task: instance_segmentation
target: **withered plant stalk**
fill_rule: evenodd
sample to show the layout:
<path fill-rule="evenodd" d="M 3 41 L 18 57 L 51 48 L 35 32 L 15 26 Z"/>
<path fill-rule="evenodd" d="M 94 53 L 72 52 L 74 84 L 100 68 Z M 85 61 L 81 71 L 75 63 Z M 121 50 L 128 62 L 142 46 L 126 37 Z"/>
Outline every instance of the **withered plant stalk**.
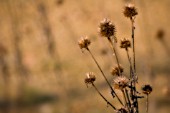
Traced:
<path fill-rule="evenodd" d="M 125 107 L 129 106 L 128 105 L 128 103 L 127 98 L 125 94 L 124 89 L 121 90 L 122 92 L 125 103 Z"/>
<path fill-rule="evenodd" d="M 112 97 L 114 98 L 116 95 L 116 97 L 120 103 L 124 106 L 122 102 L 112 87 L 108 81 L 105 75 L 97 61 L 92 53 L 89 48 L 86 48 L 87 50 L 90 54 L 92 58 L 96 64 L 103 76 L 109 86 L 111 90 Z"/>
<path fill-rule="evenodd" d="M 131 108 L 131 104 L 128 92 L 128 91 L 125 87 L 125 93 L 127 98 L 128 106 L 129 112 Z"/>
<path fill-rule="evenodd" d="M 124 14 L 125 17 L 130 18 L 131 24 L 132 30 L 131 28 L 132 47 L 132 56 L 127 49 L 131 47 L 131 43 L 130 40 L 126 39 L 127 38 L 122 39 L 120 45 L 121 43 L 120 48 L 124 48 L 126 51 L 127 56 L 128 60 L 129 66 L 130 71 L 129 78 L 126 77 L 123 72 L 123 68 L 120 65 L 117 52 L 115 48 L 115 45 L 113 41 L 117 42 L 117 40 L 115 37 L 115 27 L 111 22 L 110 20 L 106 19 L 100 23 L 99 31 L 101 36 L 106 37 L 109 42 L 109 44 L 115 56 L 116 62 L 118 66 L 113 68 L 112 67 L 111 73 L 114 77 L 113 82 L 113 89 L 100 66 L 92 53 L 88 47 L 89 46 L 91 42 L 90 41 L 87 37 L 81 39 L 78 43 L 81 49 L 86 49 L 90 54 L 95 63 L 99 69 L 111 90 L 111 93 L 113 98 L 116 97 L 122 106 L 119 109 L 115 107 L 102 95 L 94 84 L 95 79 L 96 81 L 95 74 L 91 72 L 87 73 L 87 77 L 85 79 L 85 83 L 87 84 L 91 84 L 96 90 L 102 98 L 106 101 L 108 105 L 112 106 L 112 107 L 116 112 L 117 113 L 139 113 L 138 102 L 138 98 L 142 98 L 144 97 L 140 95 L 136 89 L 137 80 L 136 69 L 135 47 L 135 35 L 134 37 L 135 28 L 134 23 L 135 17 L 138 13 L 135 7 L 131 4 L 130 4 L 125 7 Z M 147 98 L 146 107 L 147 105 L 146 112 L 148 113 L 149 101 L 148 96 L 152 91 L 152 87 L 148 84 L 147 84 L 143 86 L 142 89 L 143 94 L 147 94 Z M 121 101 L 115 91 L 116 89 L 122 92 L 122 96 L 123 100 Z M 114 41 L 112 38 L 113 36 L 115 39 Z"/>
<path fill-rule="evenodd" d="M 116 107 L 111 104 L 100 92 L 97 88 L 93 82 L 92 85 L 101 97 L 105 100 L 107 104 L 111 106 L 115 111 L 117 111 Z"/>
<path fill-rule="evenodd" d="M 146 98 L 147 98 L 146 103 L 146 113 L 150 112 L 149 111 L 149 95 L 147 93 Z"/>
<path fill-rule="evenodd" d="M 118 67 L 119 68 L 120 68 L 120 65 L 118 57 L 117 52 L 114 46 L 112 39 L 109 37 L 107 38 L 111 46 L 111 50 L 112 49 L 115 56 Z M 121 73 L 119 69 L 118 69 L 119 73 L 120 76 L 121 74 Z"/>

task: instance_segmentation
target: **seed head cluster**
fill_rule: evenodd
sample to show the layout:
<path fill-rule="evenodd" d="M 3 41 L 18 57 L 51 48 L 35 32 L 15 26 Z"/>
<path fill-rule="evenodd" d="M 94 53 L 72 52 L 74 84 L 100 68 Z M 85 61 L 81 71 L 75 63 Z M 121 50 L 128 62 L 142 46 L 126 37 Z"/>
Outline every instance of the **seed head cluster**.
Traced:
<path fill-rule="evenodd" d="M 133 6 L 135 5 L 129 4 L 124 7 L 124 12 L 123 12 L 125 17 L 131 18 L 137 15 L 138 14 L 137 9 Z"/>
<path fill-rule="evenodd" d="M 120 76 L 116 77 L 113 81 L 113 85 L 115 89 L 117 89 L 121 90 L 127 86 L 128 86 L 129 80 L 129 79 L 124 76 Z"/>
<path fill-rule="evenodd" d="M 103 21 L 102 20 L 99 26 L 99 32 L 101 36 L 109 38 L 109 37 L 114 36 L 115 38 L 115 27 L 111 22 L 111 21 L 105 18 Z"/>
<path fill-rule="evenodd" d="M 81 50 L 82 49 L 85 48 L 83 49 L 88 49 L 88 47 L 91 43 L 91 41 L 86 37 L 82 37 L 78 42 L 78 44 Z"/>
<path fill-rule="evenodd" d="M 121 40 L 120 48 L 121 46 L 121 48 L 125 48 L 126 49 L 131 47 L 131 45 L 130 40 L 129 40 L 125 38 Z"/>
<path fill-rule="evenodd" d="M 94 83 L 94 82 L 96 79 L 95 74 L 92 72 L 90 72 L 86 74 L 85 82 L 86 84 L 90 84 Z"/>
<path fill-rule="evenodd" d="M 114 76 L 115 75 L 119 75 L 119 72 L 122 73 L 124 69 L 122 68 L 124 67 L 120 66 L 118 67 L 117 65 L 115 68 L 114 66 L 111 70 L 111 74 Z"/>
<path fill-rule="evenodd" d="M 152 88 L 148 83 L 147 85 L 143 85 L 142 88 L 142 92 L 147 95 L 151 93 L 152 92 Z"/>

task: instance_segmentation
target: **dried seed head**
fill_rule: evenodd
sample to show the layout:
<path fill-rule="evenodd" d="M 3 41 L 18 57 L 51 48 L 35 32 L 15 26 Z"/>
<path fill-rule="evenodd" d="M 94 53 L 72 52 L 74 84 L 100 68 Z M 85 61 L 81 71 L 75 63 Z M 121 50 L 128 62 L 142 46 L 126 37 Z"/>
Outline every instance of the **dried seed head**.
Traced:
<path fill-rule="evenodd" d="M 117 113 L 128 113 L 128 112 L 125 108 L 122 108 L 118 109 Z"/>
<path fill-rule="evenodd" d="M 86 74 L 85 83 L 88 84 L 92 84 L 96 79 L 95 74 L 92 72 L 90 72 Z"/>
<path fill-rule="evenodd" d="M 112 36 L 115 37 L 115 27 L 111 22 L 111 21 L 106 18 L 102 21 L 101 22 L 99 26 L 99 31 L 100 35 L 108 38 Z"/>
<path fill-rule="evenodd" d="M 124 12 L 123 12 L 125 17 L 131 18 L 137 15 L 138 14 L 137 10 L 134 6 L 133 4 L 129 4 L 124 7 Z"/>
<path fill-rule="evenodd" d="M 165 34 L 164 30 L 160 29 L 161 30 L 158 30 L 156 35 L 158 35 L 156 37 L 160 40 L 164 39 Z"/>
<path fill-rule="evenodd" d="M 78 44 L 81 49 L 86 48 L 84 49 L 88 49 L 88 47 L 91 43 L 89 39 L 86 37 L 82 37 L 78 42 Z"/>
<path fill-rule="evenodd" d="M 152 92 L 152 88 L 148 83 L 147 85 L 143 85 L 142 88 L 143 93 L 148 95 L 149 94 Z"/>
<path fill-rule="evenodd" d="M 122 73 L 124 69 L 122 68 L 124 67 L 120 66 L 118 67 L 117 65 L 115 68 L 114 66 L 111 70 L 111 74 L 114 76 L 115 75 L 119 75 L 119 72 Z"/>
<path fill-rule="evenodd" d="M 129 49 L 127 48 L 131 47 L 131 45 L 130 40 L 129 40 L 125 38 L 121 40 L 121 42 L 120 47 L 122 48 Z"/>
<path fill-rule="evenodd" d="M 120 76 L 116 77 L 113 81 L 113 85 L 115 89 L 120 89 L 121 90 L 127 86 L 128 86 L 129 80 L 129 79 L 124 76 Z"/>

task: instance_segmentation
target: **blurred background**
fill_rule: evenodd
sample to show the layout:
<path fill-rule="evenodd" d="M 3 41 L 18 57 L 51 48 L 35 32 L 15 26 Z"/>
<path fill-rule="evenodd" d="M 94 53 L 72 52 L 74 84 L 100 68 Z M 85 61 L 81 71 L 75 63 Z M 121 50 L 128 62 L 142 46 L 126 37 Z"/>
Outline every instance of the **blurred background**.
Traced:
<path fill-rule="evenodd" d="M 150 113 L 169 113 L 170 109 L 170 85 L 169 81 L 170 67 L 170 39 L 170 24 L 169 20 L 170 0 L 104 0 L 22 0 L 0 0 L 0 113 L 85 113 L 112 113 L 114 112 L 96 92 L 93 88 L 89 87 L 88 90 L 84 83 L 85 73 L 91 71 L 95 72 L 97 77 L 96 85 L 99 89 L 114 105 L 118 107 L 120 106 L 116 99 L 112 99 L 108 87 L 99 72 L 96 66 L 89 55 L 86 51 L 82 52 L 79 48 L 77 42 L 81 36 L 89 36 L 92 42 L 90 48 L 110 81 L 111 83 L 113 78 L 110 73 L 111 67 L 116 65 L 116 63 L 112 58 L 112 53 L 109 48 L 107 41 L 99 36 L 98 31 L 98 25 L 103 18 L 108 18 L 116 25 L 116 36 L 119 42 L 121 38 L 130 38 L 131 34 L 131 24 L 129 19 L 124 17 L 123 13 L 123 8 L 125 4 L 135 2 L 139 14 L 137 16 L 135 20 L 136 55 L 137 67 L 137 73 L 139 77 L 139 82 L 137 86 L 140 92 L 141 85 L 149 83 L 153 86 L 153 92 L 150 96 Z M 125 51 L 119 48 L 119 44 L 118 42 L 117 47 L 121 64 L 124 68 L 125 72 L 124 73 L 128 75 L 129 71 L 128 63 Z M 139 100 L 141 113 L 145 113 L 145 103 L 146 99 Z"/>

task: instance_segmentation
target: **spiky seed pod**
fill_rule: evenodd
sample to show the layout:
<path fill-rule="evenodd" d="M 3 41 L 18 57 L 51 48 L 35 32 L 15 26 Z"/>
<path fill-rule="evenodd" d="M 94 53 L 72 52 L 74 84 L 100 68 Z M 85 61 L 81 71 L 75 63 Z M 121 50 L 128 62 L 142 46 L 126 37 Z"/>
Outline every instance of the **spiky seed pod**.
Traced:
<path fill-rule="evenodd" d="M 131 18 L 137 15 L 138 14 L 137 10 L 133 4 L 129 4 L 124 7 L 124 12 L 123 12 L 125 17 Z"/>
<path fill-rule="evenodd" d="M 88 49 L 88 47 L 91 43 L 91 41 L 86 37 L 82 37 L 78 42 L 78 44 L 80 48 L 81 49 L 86 48 L 84 49 Z"/>
<path fill-rule="evenodd" d="M 96 79 L 95 74 L 93 72 L 90 72 L 86 73 L 85 83 L 88 84 L 92 84 Z"/>
<path fill-rule="evenodd" d="M 101 22 L 99 26 L 99 32 L 101 36 L 109 38 L 112 36 L 115 38 L 115 27 L 111 22 L 109 19 L 106 18 L 102 21 Z"/>
<path fill-rule="evenodd" d="M 131 43 L 130 40 L 129 40 L 125 38 L 121 40 L 121 42 L 120 47 L 123 48 L 127 49 L 131 47 Z"/>
<path fill-rule="evenodd" d="M 111 74 L 114 76 L 115 75 L 119 75 L 119 71 L 121 74 L 124 70 L 122 66 L 120 64 L 119 68 L 118 66 L 112 68 L 111 70 Z"/>
<path fill-rule="evenodd" d="M 113 81 L 113 85 L 115 89 L 117 89 L 121 90 L 127 86 L 128 86 L 129 80 L 129 79 L 124 76 L 120 76 L 116 77 Z"/>
<path fill-rule="evenodd" d="M 142 92 L 147 95 L 149 95 L 152 91 L 153 90 L 151 86 L 152 85 L 147 84 L 145 85 L 143 85 L 142 88 Z"/>
<path fill-rule="evenodd" d="M 128 112 L 125 108 L 122 108 L 118 109 L 117 113 L 128 113 Z"/>

